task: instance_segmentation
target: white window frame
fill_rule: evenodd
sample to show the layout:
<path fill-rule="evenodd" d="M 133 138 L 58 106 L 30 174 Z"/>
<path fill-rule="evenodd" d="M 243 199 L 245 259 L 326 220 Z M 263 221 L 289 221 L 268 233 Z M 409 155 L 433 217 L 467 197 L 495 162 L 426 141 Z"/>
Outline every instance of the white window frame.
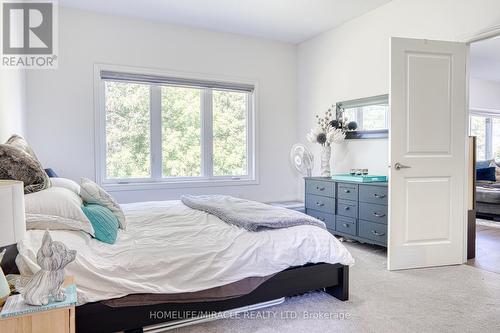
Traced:
<path fill-rule="evenodd" d="M 96 182 L 109 191 L 194 187 L 246 185 L 258 185 L 258 144 L 257 139 L 258 81 L 238 78 L 232 78 L 202 74 L 177 72 L 125 66 L 98 64 L 94 66 L 94 92 L 95 126 L 94 141 Z M 201 132 L 202 176 L 190 177 L 163 177 L 161 165 L 162 155 L 162 145 L 154 145 L 153 142 L 161 142 L 161 87 L 157 85 L 150 85 L 150 135 L 151 145 L 150 150 L 151 178 L 111 179 L 106 179 L 106 141 L 105 80 L 101 80 L 101 71 L 111 71 L 147 75 L 155 75 L 185 79 L 224 82 L 228 84 L 249 84 L 254 86 L 254 90 L 247 102 L 247 135 L 246 139 L 247 159 L 247 175 L 239 176 L 213 176 L 212 129 L 213 117 L 208 113 L 212 113 L 212 89 L 202 89 L 201 126 Z"/>

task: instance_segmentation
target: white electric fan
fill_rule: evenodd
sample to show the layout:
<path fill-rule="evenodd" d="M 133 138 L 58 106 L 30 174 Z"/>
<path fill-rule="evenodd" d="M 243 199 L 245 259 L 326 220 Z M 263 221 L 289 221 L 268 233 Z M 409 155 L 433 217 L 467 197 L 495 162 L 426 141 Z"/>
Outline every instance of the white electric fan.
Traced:
<path fill-rule="evenodd" d="M 313 155 L 307 147 L 302 144 L 298 143 L 293 145 L 290 152 L 290 159 L 292 164 L 298 173 L 310 177 L 314 166 L 314 159 Z"/>

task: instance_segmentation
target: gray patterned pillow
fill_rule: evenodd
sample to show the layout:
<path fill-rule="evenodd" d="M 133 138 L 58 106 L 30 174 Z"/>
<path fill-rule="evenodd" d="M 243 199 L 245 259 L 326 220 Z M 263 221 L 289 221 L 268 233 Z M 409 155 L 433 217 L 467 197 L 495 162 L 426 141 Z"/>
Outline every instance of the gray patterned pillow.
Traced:
<path fill-rule="evenodd" d="M 32 193 L 46 189 L 51 186 L 50 180 L 39 162 L 23 150 L 15 146 L 8 144 L 0 144 L 0 179 L 9 179 L 21 181 L 24 183 L 24 194 Z"/>
<path fill-rule="evenodd" d="M 115 201 L 109 193 L 108 193 L 96 183 L 86 178 L 81 178 L 80 189 L 80 195 L 84 202 L 92 204 L 97 204 L 105 207 L 109 209 L 117 218 L 119 222 L 121 229 L 126 230 L 127 224 L 126 218 L 122 209 L 119 204 Z"/>

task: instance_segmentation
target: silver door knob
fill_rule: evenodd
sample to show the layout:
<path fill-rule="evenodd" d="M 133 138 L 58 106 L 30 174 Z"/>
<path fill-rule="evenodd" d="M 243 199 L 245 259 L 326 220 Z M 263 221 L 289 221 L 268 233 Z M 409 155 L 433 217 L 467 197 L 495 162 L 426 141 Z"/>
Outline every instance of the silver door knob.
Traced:
<path fill-rule="evenodd" d="M 410 166 L 404 165 L 398 162 L 394 164 L 394 166 L 396 170 L 398 170 L 406 168 L 411 168 Z"/>

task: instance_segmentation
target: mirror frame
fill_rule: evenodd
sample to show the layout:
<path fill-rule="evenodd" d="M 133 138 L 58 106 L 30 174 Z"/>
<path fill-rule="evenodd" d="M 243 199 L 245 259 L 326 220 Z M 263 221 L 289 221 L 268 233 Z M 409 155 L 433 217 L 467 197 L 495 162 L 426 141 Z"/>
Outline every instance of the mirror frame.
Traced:
<path fill-rule="evenodd" d="M 338 119 L 340 115 L 341 109 L 357 107 L 373 105 L 380 104 L 389 104 L 389 94 L 384 94 L 380 95 L 352 100 L 344 101 L 336 103 L 336 118 Z M 382 129 L 380 130 L 364 130 L 356 131 L 358 130 L 350 131 L 346 131 L 346 139 L 375 139 L 388 138 L 389 130 L 387 129 Z"/>

